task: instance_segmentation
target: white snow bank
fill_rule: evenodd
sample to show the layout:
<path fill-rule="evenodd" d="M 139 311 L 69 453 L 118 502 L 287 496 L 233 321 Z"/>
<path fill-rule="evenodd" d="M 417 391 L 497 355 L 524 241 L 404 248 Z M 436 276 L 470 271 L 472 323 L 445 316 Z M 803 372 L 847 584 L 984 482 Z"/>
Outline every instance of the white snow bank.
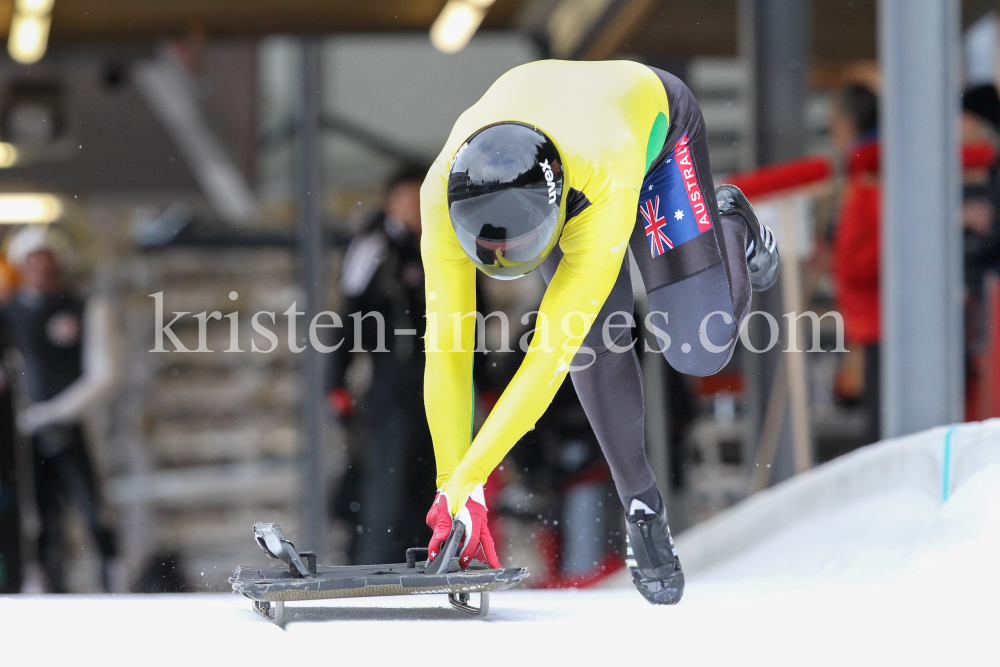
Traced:
<path fill-rule="evenodd" d="M 774 535 L 733 558 L 709 568 L 691 578 L 699 584 L 719 584 L 724 589 L 734 580 L 740 580 L 739 595 L 776 590 L 832 589 L 856 586 L 905 584 L 923 590 L 937 598 L 984 594 L 987 589 L 1000 594 L 1000 569 L 997 565 L 1000 552 L 1000 463 L 990 465 L 971 477 L 945 502 L 913 488 L 898 487 L 817 514 Z"/>
<path fill-rule="evenodd" d="M 955 493 L 975 474 L 991 463 L 1000 463 L 1000 418 L 983 422 L 936 428 L 909 436 L 888 440 L 862 448 L 757 494 L 687 531 L 677 538 L 677 547 L 687 571 L 694 573 L 743 553 L 761 541 L 819 513 L 842 508 L 851 503 L 898 490 L 925 497 L 928 503 L 938 502 Z"/>
<path fill-rule="evenodd" d="M 1000 462 L 996 462 L 998 423 L 959 427 L 952 435 L 948 499 L 942 503 L 944 429 L 875 446 L 769 491 L 763 501 L 752 499 L 714 524 L 747 533 L 756 525 L 766 532 L 738 552 L 690 576 L 684 600 L 674 608 L 649 606 L 629 585 L 613 590 L 551 591 L 516 590 L 492 595 L 490 616 L 480 620 L 449 609 L 444 595 L 289 603 L 285 631 L 252 613 L 248 599 L 233 595 L 0 597 L 0 634 L 4 664 L 199 665 L 468 665 L 472 666 L 585 665 L 916 665 L 997 664 L 995 601 L 1000 597 Z M 734 549 L 738 539 L 710 535 L 719 527 L 704 531 L 714 543 Z M 769 523 L 759 514 L 770 506 L 783 518 Z M 689 556 L 682 540 L 678 547 L 687 566 Z"/>

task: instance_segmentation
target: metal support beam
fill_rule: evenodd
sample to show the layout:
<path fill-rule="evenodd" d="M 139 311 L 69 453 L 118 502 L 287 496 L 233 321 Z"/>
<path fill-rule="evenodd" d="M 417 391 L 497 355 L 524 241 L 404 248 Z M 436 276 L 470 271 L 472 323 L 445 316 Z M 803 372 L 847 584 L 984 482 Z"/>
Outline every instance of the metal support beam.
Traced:
<path fill-rule="evenodd" d="M 963 414 L 962 307 L 960 200 L 960 173 L 958 147 L 958 119 L 960 99 L 960 3 L 953 0 L 881 0 L 879 11 L 879 53 L 883 84 L 883 111 L 881 115 L 883 208 L 881 285 L 882 321 L 882 436 L 893 437 L 960 420 Z"/>
<path fill-rule="evenodd" d="M 162 53 L 158 58 L 140 63 L 135 68 L 135 82 L 150 108 L 166 128 L 216 214 L 225 222 L 235 225 L 242 225 L 254 222 L 259 214 L 259 206 L 251 188 L 219 138 L 210 126 L 196 99 L 188 74 L 174 58 Z"/>
<path fill-rule="evenodd" d="M 754 73 L 754 105 L 756 158 L 760 166 L 801 157 L 806 147 L 805 102 L 809 87 L 808 78 L 811 54 L 811 0 L 740 0 L 741 51 Z M 746 355 L 749 419 L 748 432 L 753 442 L 774 451 L 765 453 L 773 460 L 770 481 L 775 484 L 810 465 L 812 448 L 807 415 L 802 414 L 808 404 L 805 395 L 792 396 L 792 390 L 801 392 L 802 382 L 790 382 L 805 373 L 801 358 L 795 363 L 780 363 L 785 345 L 778 344 L 767 353 Z M 794 270 L 768 291 L 754 295 L 754 309 L 769 312 L 785 327 L 783 313 L 800 308 L 788 291 L 796 287 L 788 281 L 798 273 Z M 751 320 L 751 337 L 759 349 L 767 345 L 769 329 L 763 317 Z M 782 247 L 782 273 L 789 274 L 789 263 L 798 260 L 794 247 Z M 776 229 L 780 244 L 785 245 L 790 230 Z M 792 401 L 793 411 L 786 406 L 769 406 L 771 400 Z M 778 382 L 793 385 L 780 391 L 773 389 Z M 757 451 L 755 455 L 759 459 L 763 452 Z"/>
<path fill-rule="evenodd" d="M 805 352 L 798 349 L 798 342 L 803 340 L 801 323 L 796 317 L 804 308 L 798 252 L 798 233 L 795 207 L 793 199 L 787 198 L 779 203 L 780 241 L 785 247 L 784 260 L 780 276 L 784 313 L 796 313 L 795 320 L 784 318 L 785 334 L 788 341 L 796 340 L 796 346 L 789 345 L 782 353 L 786 378 L 781 378 L 781 372 L 775 374 L 776 381 L 786 383 L 788 387 L 789 412 L 791 429 L 792 458 L 795 473 L 800 474 L 813 466 L 813 451 Z"/>
<path fill-rule="evenodd" d="M 809 88 L 808 78 L 811 55 L 811 0 L 750 0 L 753 29 L 754 62 L 757 86 L 756 93 L 757 156 L 760 166 L 801 157 L 805 146 L 806 133 L 804 107 Z"/>
<path fill-rule="evenodd" d="M 325 299 L 323 271 L 324 247 L 322 220 L 322 188 L 320 132 L 320 46 L 318 38 L 303 38 L 301 57 L 300 119 L 297 138 L 296 171 L 297 205 L 297 258 L 300 291 L 305 300 L 305 318 L 298 327 L 300 341 L 288 341 L 301 344 L 315 315 L 323 309 Z M 301 545 L 307 550 L 322 552 L 325 521 L 325 483 L 323 459 L 324 427 L 324 356 L 306 339 L 304 349 L 300 354 L 302 392 L 300 402 L 301 462 Z"/>

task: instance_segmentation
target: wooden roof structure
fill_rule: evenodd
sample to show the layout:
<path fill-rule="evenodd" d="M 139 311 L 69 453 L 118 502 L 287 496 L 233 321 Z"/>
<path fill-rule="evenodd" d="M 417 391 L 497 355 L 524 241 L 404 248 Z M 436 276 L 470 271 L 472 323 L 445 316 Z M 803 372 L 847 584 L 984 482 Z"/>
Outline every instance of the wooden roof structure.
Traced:
<path fill-rule="evenodd" d="M 52 13 L 51 44 L 56 45 L 84 41 L 146 41 L 166 38 L 243 36 L 282 33 L 359 33 L 428 30 L 447 0 L 379 0 L 365 3 L 354 0 L 131 0 L 56 0 Z M 592 59 L 608 58 L 620 53 L 634 53 L 657 59 L 677 59 L 700 55 L 732 56 L 737 52 L 737 0 L 609 0 L 594 29 L 590 30 L 573 57 Z M 876 0 L 813 0 L 813 46 L 817 62 L 831 62 L 874 59 L 876 42 Z M 544 42 L 544 18 L 558 6 L 558 0 L 496 0 L 488 12 L 481 30 L 527 30 L 538 34 Z M 963 23 L 967 25 L 1000 3 L 995 0 L 963 0 Z M 6 36 L 15 0 L 0 0 L 0 36 Z M 523 16 L 528 13 L 536 18 L 536 25 L 526 25 Z"/>

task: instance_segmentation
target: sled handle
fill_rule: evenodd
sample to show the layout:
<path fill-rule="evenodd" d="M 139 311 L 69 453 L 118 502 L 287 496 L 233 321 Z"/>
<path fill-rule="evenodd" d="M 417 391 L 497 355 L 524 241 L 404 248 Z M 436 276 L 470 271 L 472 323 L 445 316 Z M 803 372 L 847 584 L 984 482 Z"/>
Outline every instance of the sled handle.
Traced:
<path fill-rule="evenodd" d="M 302 556 L 306 557 L 315 570 L 315 554 L 308 552 L 298 553 L 292 543 L 283 534 L 280 527 L 274 523 L 256 523 L 254 527 L 255 539 L 258 544 L 270 557 L 284 561 L 288 565 L 292 575 L 304 578 L 314 578 L 314 573 L 302 560 Z"/>
<path fill-rule="evenodd" d="M 451 561 L 458 553 L 464 533 L 465 528 L 463 523 L 459 521 L 454 521 L 452 529 L 441 550 L 441 552 L 434 560 L 428 560 L 423 573 L 434 575 L 447 573 L 449 569 Z"/>

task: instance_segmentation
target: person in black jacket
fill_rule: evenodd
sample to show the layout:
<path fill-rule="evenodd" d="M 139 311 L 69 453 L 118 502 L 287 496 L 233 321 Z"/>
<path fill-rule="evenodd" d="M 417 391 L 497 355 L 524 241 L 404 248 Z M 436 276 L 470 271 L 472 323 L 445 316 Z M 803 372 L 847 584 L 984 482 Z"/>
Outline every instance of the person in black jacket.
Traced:
<path fill-rule="evenodd" d="M 964 261 L 965 283 L 968 296 L 977 302 L 981 301 L 984 273 L 995 264 L 1000 254 L 996 221 L 1000 204 L 1000 177 L 996 163 L 989 167 L 965 167 L 963 175 L 963 207 Z M 993 85 L 983 85 L 968 90 L 964 93 L 962 101 L 961 131 L 963 143 L 973 145 L 988 145 L 1000 150 L 1000 96 Z"/>
<path fill-rule="evenodd" d="M 63 513 L 66 505 L 75 505 L 84 516 L 102 561 L 101 583 L 105 591 L 110 591 L 110 564 L 116 553 L 114 534 L 104 520 L 82 424 L 86 412 L 106 397 L 118 378 L 110 303 L 97 297 L 85 301 L 72 294 L 61 280 L 55 251 L 58 244 L 54 233 L 35 225 L 17 233 L 8 247 L 8 259 L 20 272 L 20 283 L 14 296 L 0 310 L 7 337 L 20 354 L 23 362 L 23 393 L 30 403 L 17 414 L 17 428 L 32 440 L 35 495 L 41 521 L 38 552 L 49 593 L 66 593 Z"/>
<path fill-rule="evenodd" d="M 984 280 L 988 273 L 996 269 L 1000 254 L 1000 225 L 996 222 L 1000 216 L 1000 169 L 995 161 L 992 165 L 964 164 L 962 197 L 963 255 L 965 298 L 965 349 L 967 402 L 974 411 L 981 402 L 976 391 L 983 381 L 982 369 L 976 358 L 988 347 L 988 328 L 986 318 L 988 307 Z M 992 83 L 971 88 L 965 91 L 962 98 L 961 133 L 962 142 L 966 147 L 989 146 L 1000 151 L 1000 96 Z"/>
<path fill-rule="evenodd" d="M 355 564 L 400 562 L 406 548 L 420 545 L 426 538 L 422 513 L 433 500 L 435 471 L 432 445 L 423 407 L 424 280 L 420 252 L 419 190 L 427 169 L 407 166 L 388 182 L 385 206 L 350 244 L 344 260 L 341 287 L 344 297 L 343 343 L 331 356 L 329 401 L 342 420 L 353 418 L 358 425 L 360 447 L 351 456 L 351 467 L 342 483 L 338 501 L 339 513 L 355 519 L 357 534 L 348 553 Z M 360 350 L 370 351 L 373 371 L 366 395 L 354 398 L 347 388 L 347 371 Z M 356 333 L 354 318 L 365 315 Z"/>

